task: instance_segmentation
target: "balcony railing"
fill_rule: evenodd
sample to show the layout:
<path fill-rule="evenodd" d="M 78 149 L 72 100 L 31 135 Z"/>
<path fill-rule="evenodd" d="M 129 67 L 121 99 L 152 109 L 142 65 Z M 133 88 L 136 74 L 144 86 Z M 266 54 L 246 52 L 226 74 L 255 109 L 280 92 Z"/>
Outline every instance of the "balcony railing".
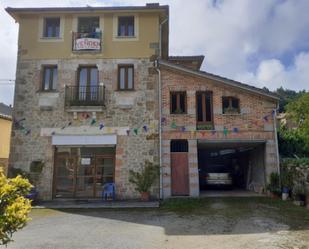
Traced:
<path fill-rule="evenodd" d="M 105 102 L 105 87 L 103 86 L 66 86 L 65 93 L 65 102 L 67 107 L 88 106 L 104 106 Z"/>
<path fill-rule="evenodd" d="M 73 32 L 72 35 L 72 50 L 75 51 L 101 51 L 102 43 L 101 45 L 101 41 L 102 33 L 101 32 L 81 33 L 77 32 Z"/>

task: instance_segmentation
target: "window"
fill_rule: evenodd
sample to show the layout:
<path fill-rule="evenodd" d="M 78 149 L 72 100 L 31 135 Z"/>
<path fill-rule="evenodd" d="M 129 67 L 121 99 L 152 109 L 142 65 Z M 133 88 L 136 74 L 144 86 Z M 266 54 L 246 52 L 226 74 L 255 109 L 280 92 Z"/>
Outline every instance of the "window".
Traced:
<path fill-rule="evenodd" d="M 57 66 L 44 66 L 43 69 L 43 78 L 42 89 L 43 91 L 47 91 L 56 90 L 57 86 L 57 81 L 58 77 Z"/>
<path fill-rule="evenodd" d="M 44 23 L 44 31 L 43 36 L 49 38 L 59 38 L 60 36 L 60 18 L 58 17 L 55 17 L 51 18 L 45 18 Z"/>
<path fill-rule="evenodd" d="M 239 103 L 239 99 L 235 97 L 227 96 L 229 97 L 222 97 L 222 104 L 223 114 L 227 114 L 240 113 Z"/>
<path fill-rule="evenodd" d="M 78 85 L 79 90 L 78 93 L 78 100 L 83 101 L 96 101 L 98 98 L 99 91 L 98 84 L 98 71 L 97 67 L 93 66 L 89 66 L 85 67 L 80 67 L 78 76 L 79 80 Z"/>
<path fill-rule="evenodd" d="M 197 121 L 198 129 L 212 129 L 213 119 L 212 97 L 212 92 L 197 92 L 196 94 L 197 114 Z"/>
<path fill-rule="evenodd" d="M 188 152 L 188 141 L 186 140 L 171 140 L 171 152 Z"/>
<path fill-rule="evenodd" d="M 78 20 L 78 32 L 81 33 L 95 33 L 96 31 L 99 27 L 99 17 L 79 17 Z"/>
<path fill-rule="evenodd" d="M 119 65 L 118 70 L 118 89 L 121 90 L 133 90 L 134 88 L 134 66 L 132 65 Z"/>
<path fill-rule="evenodd" d="M 118 17 L 118 36 L 134 37 L 133 36 L 135 35 L 134 26 L 134 16 L 121 16 L 123 17 Z"/>
<path fill-rule="evenodd" d="M 186 113 L 186 92 L 171 92 L 170 97 L 170 109 L 171 114 L 182 114 Z"/>

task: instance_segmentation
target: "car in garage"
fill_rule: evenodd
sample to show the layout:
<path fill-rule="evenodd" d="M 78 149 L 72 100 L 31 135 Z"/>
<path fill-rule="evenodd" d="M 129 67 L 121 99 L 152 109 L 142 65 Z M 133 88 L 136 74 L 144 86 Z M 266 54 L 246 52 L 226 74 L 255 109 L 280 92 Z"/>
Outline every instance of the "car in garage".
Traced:
<path fill-rule="evenodd" d="M 227 165 L 221 164 L 206 164 L 199 168 L 199 178 L 200 186 L 205 189 L 210 188 L 217 187 L 232 188 L 233 184 L 233 180 L 232 173 L 230 169 Z"/>

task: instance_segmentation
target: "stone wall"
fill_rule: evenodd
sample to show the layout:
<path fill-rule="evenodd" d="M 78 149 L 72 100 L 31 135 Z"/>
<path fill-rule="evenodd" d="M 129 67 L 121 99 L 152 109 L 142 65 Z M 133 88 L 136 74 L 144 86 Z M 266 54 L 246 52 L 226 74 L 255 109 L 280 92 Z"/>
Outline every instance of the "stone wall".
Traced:
<path fill-rule="evenodd" d="M 5 175 L 7 173 L 8 161 L 8 159 L 6 158 L 0 158 L 0 169 L 1 167 Z"/>
<path fill-rule="evenodd" d="M 71 123 L 69 128 L 62 129 L 62 134 L 75 128 L 82 127 L 89 135 L 93 131 L 89 128 L 93 127 L 88 120 L 83 120 L 81 112 L 74 116 L 73 112 L 68 112 L 65 108 L 65 85 L 73 86 L 77 84 L 77 70 L 80 65 L 97 65 L 99 72 L 99 82 L 105 84 L 106 94 L 105 107 L 102 112 L 95 112 L 96 125 L 103 121 L 105 128 L 129 127 L 133 128 L 138 127 L 139 131 L 137 135 L 131 130 L 129 135 L 118 135 L 116 151 L 115 179 L 118 198 L 134 198 L 139 196 L 128 181 L 128 173 L 130 169 L 137 170 L 141 168 L 145 160 L 159 163 L 158 152 L 158 116 L 157 75 L 152 69 L 153 63 L 147 59 L 101 59 L 83 60 L 74 59 L 70 60 L 19 60 L 17 66 L 14 109 L 13 116 L 15 120 L 26 119 L 20 123 L 26 128 L 30 130 L 29 134 L 15 126 L 13 127 L 11 147 L 10 166 L 28 171 L 32 161 L 44 161 L 44 167 L 37 187 L 40 193 L 40 197 L 47 200 L 52 198 L 54 149 L 51 143 L 51 135 L 42 135 L 42 131 L 51 128 L 60 129 Z M 117 91 L 117 72 L 118 64 L 134 64 L 134 91 Z M 53 64 L 58 65 L 58 80 L 57 91 L 49 93 L 40 91 L 40 85 L 42 81 L 42 65 Z M 153 195 L 158 197 L 158 186 L 154 186 Z M 143 132 L 142 128 L 145 124 L 150 127 L 148 132 Z M 93 118 L 91 110 L 88 114 Z"/>
<path fill-rule="evenodd" d="M 272 171 L 278 171 L 277 158 L 277 147 L 275 139 L 274 125 L 272 112 L 276 107 L 276 101 L 238 88 L 233 88 L 216 81 L 190 75 L 177 71 L 162 68 L 162 114 L 164 122 L 162 124 L 163 136 L 163 188 L 164 198 L 171 196 L 171 186 L 170 181 L 171 177 L 170 160 L 170 140 L 175 139 L 187 139 L 189 143 L 189 169 L 190 195 L 195 196 L 199 195 L 198 180 L 196 144 L 199 140 L 229 141 L 246 140 L 253 141 L 266 140 L 264 156 L 261 160 L 265 162 L 266 180 Z M 211 91 L 213 95 L 213 120 L 215 133 L 211 130 L 196 130 L 196 91 Z M 187 101 L 187 114 L 170 114 L 170 91 L 186 91 Z M 240 103 L 240 114 L 222 114 L 222 96 L 233 96 L 238 98 Z M 224 127 L 228 130 L 228 135 L 223 134 Z M 171 126 L 173 121 L 177 128 Z M 233 132 L 234 127 L 238 129 L 237 132 Z M 268 115 L 267 121 L 263 118 Z M 185 126 L 185 132 L 181 129 Z"/>

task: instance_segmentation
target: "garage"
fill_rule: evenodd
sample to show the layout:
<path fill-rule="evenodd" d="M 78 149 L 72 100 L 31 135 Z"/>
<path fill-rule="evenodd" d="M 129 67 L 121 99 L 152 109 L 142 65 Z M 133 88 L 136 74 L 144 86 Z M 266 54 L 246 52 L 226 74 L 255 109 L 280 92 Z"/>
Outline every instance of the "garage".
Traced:
<path fill-rule="evenodd" d="M 265 140 L 237 141 L 221 141 L 199 140 L 198 143 L 198 158 L 199 180 L 200 193 L 202 194 L 208 191 L 236 191 L 261 193 L 266 181 L 265 176 L 265 167 L 264 163 L 265 153 Z"/>

